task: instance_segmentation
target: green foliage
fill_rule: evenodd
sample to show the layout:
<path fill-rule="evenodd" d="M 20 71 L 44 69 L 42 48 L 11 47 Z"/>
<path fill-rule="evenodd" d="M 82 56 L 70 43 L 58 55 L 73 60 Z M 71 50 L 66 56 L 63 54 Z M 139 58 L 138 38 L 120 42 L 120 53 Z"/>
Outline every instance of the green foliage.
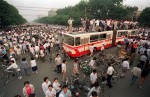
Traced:
<path fill-rule="evenodd" d="M 50 17 L 44 18 L 45 20 L 42 18 L 35 20 L 38 22 L 44 23 L 55 24 L 67 25 L 67 21 L 71 15 L 74 19 L 74 25 L 77 26 L 81 25 L 81 21 L 80 21 L 82 17 L 89 18 L 104 19 L 108 18 L 115 19 L 123 20 L 121 19 L 132 19 L 133 15 L 134 8 L 132 7 L 127 6 L 123 6 L 122 2 L 124 1 L 122 0 L 81 0 L 78 4 L 74 6 L 70 6 L 62 9 L 60 9 L 57 11 L 57 15 L 53 17 Z"/>
<path fill-rule="evenodd" d="M 0 21 L 2 26 L 15 25 L 17 25 L 25 23 L 26 21 L 19 13 L 19 11 L 13 6 L 7 3 L 6 1 L 0 0 Z"/>
<path fill-rule="evenodd" d="M 148 7 L 144 9 L 141 14 L 138 20 L 141 26 L 146 26 L 150 27 L 150 7 Z"/>

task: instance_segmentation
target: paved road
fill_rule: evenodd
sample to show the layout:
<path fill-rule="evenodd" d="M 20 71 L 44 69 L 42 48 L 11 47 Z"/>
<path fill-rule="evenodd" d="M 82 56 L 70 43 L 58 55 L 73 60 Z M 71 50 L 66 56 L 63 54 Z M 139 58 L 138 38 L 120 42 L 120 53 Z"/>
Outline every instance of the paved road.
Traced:
<path fill-rule="evenodd" d="M 17 94 L 21 95 L 23 97 L 22 93 L 22 89 L 24 85 L 23 86 L 24 81 L 28 80 L 29 81 L 34 85 L 35 89 L 36 97 L 45 97 L 41 87 L 42 81 L 43 83 L 43 78 L 47 76 L 50 80 L 52 82 L 55 77 L 58 77 L 61 82 L 61 74 L 55 74 L 51 72 L 51 68 L 53 64 L 54 65 L 52 62 L 48 61 L 48 57 L 46 62 L 38 62 L 39 73 L 37 74 L 31 74 L 31 76 L 27 76 L 23 75 L 23 78 L 20 80 L 12 78 L 11 80 L 7 86 L 6 86 L 4 91 L 5 95 L 4 97 L 12 97 Z M 131 75 L 129 71 L 127 74 L 127 77 L 123 79 L 119 79 L 118 83 L 114 83 L 113 86 L 114 87 L 110 89 L 106 87 L 104 93 L 101 93 L 101 95 L 104 95 L 99 97 L 150 97 L 150 93 L 149 88 L 150 90 L 150 85 L 149 80 L 150 82 L 150 77 L 147 78 L 144 85 L 143 89 L 140 89 L 138 86 L 138 82 L 134 85 L 131 86 L 130 83 Z M 68 72 L 69 73 L 71 74 L 72 72 L 72 67 L 73 69 L 72 62 L 73 64 L 73 59 L 69 59 L 67 64 Z M 113 54 L 117 53 L 116 52 L 116 48 L 111 48 L 107 51 Z M 135 66 L 137 63 L 137 61 L 135 61 L 134 64 Z M 86 97 L 82 95 L 81 97 Z M 0 88 L 1 91 L 3 89 L 1 88 Z M 26 57 L 29 58 L 29 56 Z"/>

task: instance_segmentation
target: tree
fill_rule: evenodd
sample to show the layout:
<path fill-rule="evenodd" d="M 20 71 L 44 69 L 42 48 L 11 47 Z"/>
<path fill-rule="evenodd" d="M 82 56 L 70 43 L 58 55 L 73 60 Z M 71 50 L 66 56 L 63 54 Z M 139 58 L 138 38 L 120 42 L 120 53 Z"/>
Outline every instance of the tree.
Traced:
<path fill-rule="evenodd" d="M 4 0 L 0 0 L 0 6 L 1 4 L 0 9 L 0 21 L 2 26 L 15 25 L 17 25 L 25 23 L 26 21 L 19 13 L 19 11 L 13 6 L 9 4 L 5 1 Z"/>
<path fill-rule="evenodd" d="M 141 26 L 146 26 L 150 27 L 150 7 L 148 7 L 144 9 L 138 19 L 139 22 Z"/>
<path fill-rule="evenodd" d="M 46 17 L 48 18 L 44 20 L 47 20 L 46 23 L 55 24 L 67 25 L 67 21 L 71 15 L 74 19 L 74 25 L 76 26 L 80 26 L 81 24 L 81 18 L 83 18 L 83 17 L 91 19 L 91 18 L 100 19 L 105 19 L 107 18 L 123 20 L 128 19 L 132 20 L 133 16 L 133 12 L 135 8 L 133 7 L 127 6 L 123 6 L 123 0 L 81 0 L 79 3 L 74 6 L 70 6 L 62 9 L 60 9 L 57 11 L 57 15 L 53 17 Z M 43 23 L 43 18 L 41 18 L 37 21 Z"/>

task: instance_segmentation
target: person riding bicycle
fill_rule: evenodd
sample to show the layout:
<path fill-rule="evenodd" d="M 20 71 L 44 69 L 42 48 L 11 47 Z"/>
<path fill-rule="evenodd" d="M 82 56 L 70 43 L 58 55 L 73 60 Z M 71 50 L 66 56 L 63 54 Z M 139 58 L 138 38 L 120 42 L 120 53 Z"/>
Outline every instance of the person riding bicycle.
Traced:
<path fill-rule="evenodd" d="M 16 72 L 18 79 L 21 79 L 22 78 L 21 74 L 21 70 L 16 63 L 12 60 L 10 62 L 11 65 L 6 69 L 8 70 L 12 69 L 13 70 Z"/>

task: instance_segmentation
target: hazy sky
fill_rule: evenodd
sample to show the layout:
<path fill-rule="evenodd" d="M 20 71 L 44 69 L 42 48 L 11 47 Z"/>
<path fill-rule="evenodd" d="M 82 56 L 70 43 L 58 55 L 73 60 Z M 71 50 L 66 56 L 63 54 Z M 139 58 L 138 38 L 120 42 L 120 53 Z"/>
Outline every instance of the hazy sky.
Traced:
<path fill-rule="evenodd" d="M 29 21 L 31 21 L 39 17 L 43 16 L 47 16 L 48 14 L 48 10 L 50 10 L 52 8 L 64 8 L 64 7 L 77 4 L 80 0 L 4 0 L 6 1 L 10 4 L 14 5 L 19 11 L 20 14 Z M 124 4 L 134 6 L 138 6 L 140 10 L 144 9 L 146 7 L 150 7 L 150 0 L 124 0 Z"/>

